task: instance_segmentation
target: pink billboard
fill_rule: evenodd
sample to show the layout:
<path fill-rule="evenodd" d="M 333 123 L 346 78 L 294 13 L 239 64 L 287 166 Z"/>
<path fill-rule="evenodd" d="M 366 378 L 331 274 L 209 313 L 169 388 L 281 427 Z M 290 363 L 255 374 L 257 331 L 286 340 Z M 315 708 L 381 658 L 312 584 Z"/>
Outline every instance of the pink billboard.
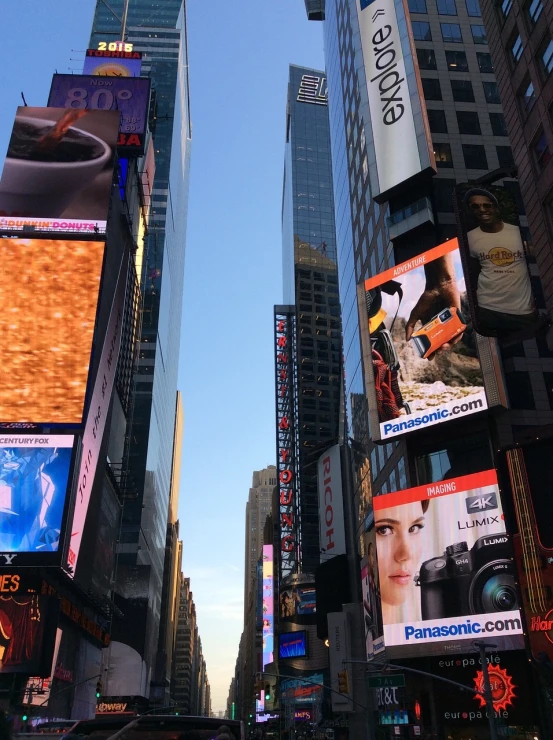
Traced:
<path fill-rule="evenodd" d="M 274 587 L 273 570 L 273 545 L 263 545 L 263 552 L 262 580 L 263 590 L 263 641 L 262 658 L 263 668 L 273 661 L 274 641 L 274 622 L 273 591 Z"/>

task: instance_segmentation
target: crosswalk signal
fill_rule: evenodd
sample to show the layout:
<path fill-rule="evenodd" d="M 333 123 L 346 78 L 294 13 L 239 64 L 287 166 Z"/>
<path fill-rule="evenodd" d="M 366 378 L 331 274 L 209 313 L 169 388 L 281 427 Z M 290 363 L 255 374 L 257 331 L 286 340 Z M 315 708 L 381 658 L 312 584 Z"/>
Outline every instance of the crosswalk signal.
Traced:
<path fill-rule="evenodd" d="M 349 684 L 349 678 L 347 670 L 343 670 L 338 672 L 338 689 L 339 693 L 348 694 L 350 693 Z"/>
<path fill-rule="evenodd" d="M 96 686 L 96 698 L 98 699 L 101 697 L 102 693 L 102 684 L 101 680 L 98 680 Z"/>

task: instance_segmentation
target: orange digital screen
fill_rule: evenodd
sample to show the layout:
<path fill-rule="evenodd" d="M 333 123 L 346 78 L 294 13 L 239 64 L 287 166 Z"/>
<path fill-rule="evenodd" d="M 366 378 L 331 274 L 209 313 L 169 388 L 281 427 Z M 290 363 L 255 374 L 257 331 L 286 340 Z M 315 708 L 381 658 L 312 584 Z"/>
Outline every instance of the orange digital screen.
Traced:
<path fill-rule="evenodd" d="M 31 422 L 45 424 L 79 424 L 82 420 L 104 253 L 104 242 L 86 241 L 6 238 L 0 240 L 0 263 L 2 267 L 2 280 L 0 284 L 0 334 L 3 348 L 2 367 L 0 382 L 0 422 Z"/>

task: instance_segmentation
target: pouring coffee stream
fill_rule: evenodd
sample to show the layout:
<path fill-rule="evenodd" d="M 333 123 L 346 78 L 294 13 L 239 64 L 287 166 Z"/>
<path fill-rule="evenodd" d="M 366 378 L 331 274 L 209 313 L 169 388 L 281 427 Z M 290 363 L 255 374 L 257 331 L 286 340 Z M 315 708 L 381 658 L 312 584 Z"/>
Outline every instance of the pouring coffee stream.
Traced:
<path fill-rule="evenodd" d="M 54 151 L 61 142 L 66 133 L 73 124 L 88 112 L 84 109 L 66 109 L 64 113 L 54 126 L 45 134 L 39 139 L 35 147 L 35 152 L 40 152 L 44 153 Z"/>

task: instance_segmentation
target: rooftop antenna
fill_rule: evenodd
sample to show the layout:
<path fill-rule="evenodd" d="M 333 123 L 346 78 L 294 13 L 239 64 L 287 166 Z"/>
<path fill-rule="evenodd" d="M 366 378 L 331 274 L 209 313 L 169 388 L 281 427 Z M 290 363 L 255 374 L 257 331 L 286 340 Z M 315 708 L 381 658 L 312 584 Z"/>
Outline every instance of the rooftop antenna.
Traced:
<path fill-rule="evenodd" d="M 28 105 L 23 92 L 21 92 L 21 96 L 24 104 L 24 106 L 28 107 Z"/>
<path fill-rule="evenodd" d="M 123 41 L 125 40 L 127 21 L 129 2 L 129 0 L 124 0 L 124 4 L 122 17 L 121 21 L 122 25 L 121 32 L 121 40 Z"/>

